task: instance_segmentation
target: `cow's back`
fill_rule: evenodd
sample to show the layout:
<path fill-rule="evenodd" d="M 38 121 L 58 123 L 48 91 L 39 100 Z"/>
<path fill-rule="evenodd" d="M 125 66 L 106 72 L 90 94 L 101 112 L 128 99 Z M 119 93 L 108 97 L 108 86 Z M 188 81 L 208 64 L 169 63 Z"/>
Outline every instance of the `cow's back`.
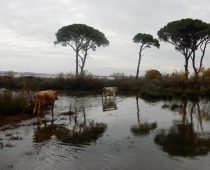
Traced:
<path fill-rule="evenodd" d="M 50 105 L 54 104 L 55 100 L 57 100 L 57 91 L 49 90 L 47 91 L 42 91 L 37 93 L 37 95 L 38 99 L 42 106 L 43 105 Z"/>

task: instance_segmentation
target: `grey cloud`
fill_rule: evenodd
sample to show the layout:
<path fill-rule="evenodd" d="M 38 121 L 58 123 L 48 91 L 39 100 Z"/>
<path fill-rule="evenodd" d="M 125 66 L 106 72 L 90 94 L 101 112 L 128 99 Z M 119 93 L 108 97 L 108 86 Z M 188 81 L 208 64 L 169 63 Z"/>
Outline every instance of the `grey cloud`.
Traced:
<path fill-rule="evenodd" d="M 103 74 L 110 74 L 111 71 L 116 72 L 135 73 L 135 67 L 138 57 L 138 46 L 132 42 L 133 36 L 139 32 L 152 34 L 155 37 L 157 37 L 157 31 L 169 22 L 175 20 L 188 17 L 201 19 L 206 22 L 210 22 L 210 1 L 206 0 L 199 1 L 195 0 L 158 0 L 131 0 L 127 1 L 117 0 L 108 1 L 100 0 L 40 0 L 33 1 L 25 0 L 8 0 L 0 2 L 0 34 L 1 38 L 0 45 L 0 70 L 4 70 L 44 72 L 74 72 L 74 52 L 68 47 L 54 46 L 55 34 L 59 28 L 65 25 L 69 25 L 75 23 L 83 23 L 94 27 L 105 33 L 110 42 L 110 46 L 98 49 L 94 52 L 90 52 L 90 57 L 87 62 L 87 69 L 91 71 L 95 74 L 100 74 L 100 67 Z M 159 50 L 155 49 L 151 49 L 145 50 L 140 69 L 144 72 L 146 69 L 153 68 L 157 69 L 163 72 L 170 72 L 174 70 L 178 70 L 183 68 L 183 59 L 182 55 L 175 51 L 173 46 L 161 42 L 161 46 Z M 205 57 L 206 67 L 209 67 L 210 62 Z M 50 63 L 54 67 L 46 67 L 46 63 Z M 34 66 L 29 66 L 32 61 Z M 41 60 L 41 65 L 37 60 Z M 18 67 L 16 63 L 20 63 Z"/>

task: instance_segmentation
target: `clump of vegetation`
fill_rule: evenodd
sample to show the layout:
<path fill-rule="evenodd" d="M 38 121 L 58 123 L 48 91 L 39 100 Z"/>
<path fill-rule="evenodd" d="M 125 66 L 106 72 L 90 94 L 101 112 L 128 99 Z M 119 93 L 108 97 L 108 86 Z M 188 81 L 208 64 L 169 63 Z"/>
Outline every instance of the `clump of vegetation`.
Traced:
<path fill-rule="evenodd" d="M 145 78 L 148 79 L 160 79 L 161 77 L 161 73 L 157 70 L 151 69 L 153 70 L 147 70 L 145 74 Z"/>
<path fill-rule="evenodd" d="M 185 76 L 185 72 L 181 71 L 180 72 L 176 71 L 172 73 L 171 73 L 168 78 L 170 78 L 168 79 L 172 82 L 178 82 L 176 83 L 185 82 L 186 81 Z"/>
<path fill-rule="evenodd" d="M 206 69 L 203 69 L 202 72 L 201 79 L 203 80 L 200 80 L 204 82 L 202 83 L 206 86 L 205 87 L 209 86 L 210 88 L 210 68 Z"/>
<path fill-rule="evenodd" d="M 32 107 L 27 99 L 26 94 L 24 93 L 15 93 L 8 90 L 4 90 L 0 91 L 0 115 L 12 115 L 22 113 L 32 113 Z"/>

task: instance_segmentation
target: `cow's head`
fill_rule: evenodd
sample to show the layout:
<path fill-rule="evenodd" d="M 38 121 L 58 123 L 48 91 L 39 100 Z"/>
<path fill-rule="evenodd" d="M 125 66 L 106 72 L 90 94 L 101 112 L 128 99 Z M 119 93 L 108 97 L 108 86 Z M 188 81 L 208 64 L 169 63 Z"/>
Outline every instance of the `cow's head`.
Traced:
<path fill-rule="evenodd" d="M 54 91 L 55 95 L 55 100 L 58 100 L 58 92 L 56 91 Z"/>

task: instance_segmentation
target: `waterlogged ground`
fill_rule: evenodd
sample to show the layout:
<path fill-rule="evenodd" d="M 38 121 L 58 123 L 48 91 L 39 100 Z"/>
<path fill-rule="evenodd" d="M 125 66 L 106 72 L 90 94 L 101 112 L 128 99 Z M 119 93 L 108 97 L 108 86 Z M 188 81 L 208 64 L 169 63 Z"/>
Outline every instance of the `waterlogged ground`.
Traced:
<path fill-rule="evenodd" d="M 54 117 L 49 113 L 39 118 L 34 118 L 17 123 L 11 127 L 7 125 L 0 127 L 0 170 L 8 169 L 29 170 L 35 169 L 40 170 L 48 169 L 51 170 L 63 170 L 67 169 L 76 170 L 88 169 L 109 170 L 133 170 L 137 169 L 146 170 L 156 169 L 167 170 L 183 170 L 209 170 L 210 164 L 210 102 L 203 100 L 199 102 L 179 101 L 168 101 L 148 102 L 134 96 L 130 97 L 119 96 L 114 100 L 101 101 L 101 96 L 94 96 L 76 97 L 61 95 L 57 101 L 55 110 Z"/>

